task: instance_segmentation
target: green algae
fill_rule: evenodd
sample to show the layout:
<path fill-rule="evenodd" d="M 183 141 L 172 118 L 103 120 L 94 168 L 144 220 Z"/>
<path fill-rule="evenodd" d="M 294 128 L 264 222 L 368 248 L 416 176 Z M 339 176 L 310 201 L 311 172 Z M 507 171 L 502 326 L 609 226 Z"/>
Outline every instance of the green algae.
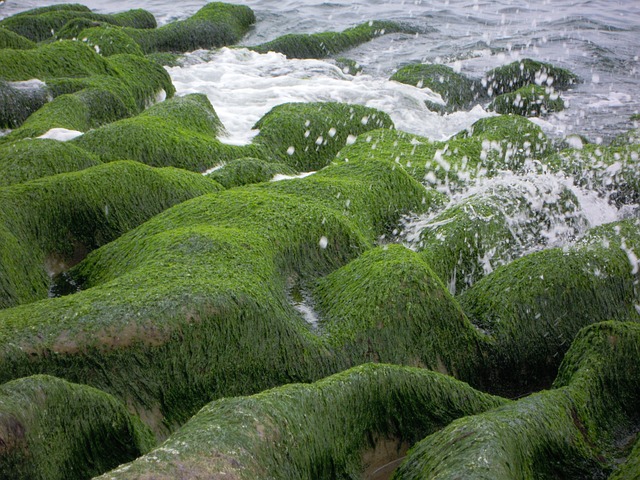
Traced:
<path fill-rule="evenodd" d="M 53 77 L 85 77 L 93 75 L 108 75 L 114 73 L 106 59 L 97 54 L 95 50 L 80 42 L 66 41 L 62 41 L 49 44 L 42 45 L 35 49 L 26 50 L 0 49 L 0 77 L 8 81 L 17 81 L 37 78 L 44 81 Z"/>
<path fill-rule="evenodd" d="M 31 49 L 36 47 L 36 43 L 14 32 L 5 28 L 0 28 L 0 49 Z"/>
<path fill-rule="evenodd" d="M 76 145 L 99 156 L 103 161 L 108 162 L 123 159 L 132 159 L 155 167 L 172 166 L 202 172 L 214 166 L 239 158 L 250 156 L 264 157 L 264 150 L 257 145 L 237 146 L 224 144 L 215 137 L 223 132 L 223 127 L 205 94 L 192 94 L 182 97 L 178 97 L 156 104 L 135 117 L 120 120 L 88 132 L 72 141 Z"/>
<path fill-rule="evenodd" d="M 260 133 L 254 138 L 254 143 L 263 146 L 280 162 L 286 164 L 299 171 L 310 171 L 324 167 L 333 159 L 339 150 L 361 133 L 378 128 L 393 129 L 393 121 L 383 112 L 365 106 L 328 102 L 326 103 L 290 103 L 276 106 L 259 120 L 253 128 L 260 129 Z"/>
<path fill-rule="evenodd" d="M 476 101 L 484 95 L 482 88 L 479 82 L 468 78 L 460 73 L 455 72 L 452 68 L 444 65 L 410 64 L 401 68 L 389 79 L 421 88 L 428 88 L 441 95 L 443 99 L 447 104 L 448 110 L 452 111 L 471 106 Z"/>
<path fill-rule="evenodd" d="M 495 351 L 488 352 L 495 386 L 502 393 L 529 391 L 549 384 L 565 352 L 580 329 L 592 323 L 611 319 L 638 320 L 635 305 L 639 302 L 636 290 L 637 268 L 630 253 L 639 248 L 637 226 L 633 219 L 600 226 L 571 248 L 557 248 L 529 254 L 501 267 L 480 280 L 458 297 L 464 311 L 472 322 L 485 330 L 495 340 Z"/>
<path fill-rule="evenodd" d="M 445 286 L 418 254 L 398 245 L 386 245 L 364 253 L 358 258 L 320 280 L 313 296 L 316 307 L 321 315 L 320 328 L 331 344 L 348 351 L 349 357 L 364 358 L 378 362 L 420 366 L 446 373 L 468 381 L 475 375 L 483 339 L 466 318 L 457 303 L 447 291 Z"/>
<path fill-rule="evenodd" d="M 615 469 L 613 473 L 609 478 L 609 480 L 623 480 L 633 478 L 638 478 L 640 475 L 640 441 L 636 441 L 632 451 L 628 455 L 624 462 Z"/>
<path fill-rule="evenodd" d="M 405 448 L 423 433 L 437 430 L 456 418 L 486 410 L 502 404 L 504 400 L 475 391 L 465 384 L 433 372 L 415 368 L 386 365 L 366 364 L 334 375 L 309 385 L 297 384 L 287 385 L 249 397 L 227 398 L 210 403 L 158 448 L 138 460 L 105 474 L 101 479 L 139 478 L 151 473 L 157 478 L 173 478 L 185 471 L 193 478 L 200 476 L 213 477 L 225 475 L 234 478 L 314 479 L 321 478 L 359 478 L 365 472 L 372 473 L 403 454 Z"/>
<path fill-rule="evenodd" d="M 106 23 L 123 27 L 130 27 L 140 29 L 154 29 L 157 25 L 154 17 L 150 12 L 139 9 L 113 14 L 95 14 L 82 5 L 59 5 L 61 6 L 46 7 L 32 10 L 8 17 L 0 21 L 0 28 L 5 28 L 36 42 L 42 42 L 56 37 L 56 32 L 63 29 L 68 23 L 79 19 Z"/>
<path fill-rule="evenodd" d="M 137 43 L 145 54 L 156 52 L 177 52 L 182 53 L 199 49 L 209 49 L 216 48 L 237 43 L 248 31 L 250 27 L 255 21 L 255 15 L 249 7 L 242 5 L 235 5 L 217 2 L 210 2 L 188 19 L 170 23 L 159 28 L 150 30 L 142 29 L 126 28 L 122 30 Z"/>
<path fill-rule="evenodd" d="M 164 92 L 169 98 L 174 94 L 175 89 L 167 72 L 159 65 L 142 57 L 124 54 L 112 56 L 105 60 L 110 74 L 102 75 L 94 75 L 84 78 L 67 77 L 47 79 L 48 90 L 55 98 L 31 115 L 20 128 L 0 139 L 0 143 L 6 143 L 23 138 L 32 138 L 43 134 L 52 128 L 64 128 L 83 132 L 110 122 L 137 114 L 156 101 L 158 94 Z M 102 58 L 87 46 L 80 46 L 98 57 Z"/>
<path fill-rule="evenodd" d="M 102 55 L 106 57 L 117 54 L 129 54 L 142 56 L 143 52 L 139 45 L 128 35 L 120 28 L 108 26 L 95 26 L 81 30 L 78 35 L 79 39 L 95 49 Z"/>
<path fill-rule="evenodd" d="M 544 163 L 553 171 L 561 171 L 573 177 L 577 184 L 599 192 L 619 205 L 637 203 L 640 198 L 640 177 L 638 171 L 638 163 L 640 156 L 640 144 L 612 145 L 607 146 L 590 144 L 584 145 L 579 149 L 567 149 L 549 157 Z"/>
<path fill-rule="evenodd" d="M 67 142 L 48 139 L 29 139 L 0 146 L 0 187 L 7 186 L 61 173 L 76 171 L 95 166 L 101 163 L 96 156 Z"/>
<path fill-rule="evenodd" d="M 341 69 L 343 73 L 355 76 L 362 73 L 363 69 L 361 65 L 355 61 L 351 59 L 344 57 L 337 57 L 335 60 L 337 66 Z"/>
<path fill-rule="evenodd" d="M 508 115 L 479 120 L 468 129 L 448 140 L 439 142 L 403 132 L 378 130 L 362 134 L 352 143 L 341 150 L 337 157 L 343 159 L 381 159 L 393 161 L 399 164 L 418 181 L 446 193 L 460 191 L 472 180 L 480 176 L 491 177 L 504 170 L 509 170 L 517 173 L 525 171 L 529 161 L 546 155 L 548 148 L 548 141 L 541 129 L 525 118 Z"/>
<path fill-rule="evenodd" d="M 579 212 L 579 201 L 569 189 L 555 186 L 535 185 L 489 185 L 485 190 L 446 208 L 420 224 L 419 238 L 411 243 L 454 295 L 459 294 L 499 266 L 504 265 L 524 255 L 534 245 L 542 246 L 547 243 L 546 235 L 559 223 L 565 224 L 567 237 L 571 231 L 575 236 L 586 227 L 587 221 Z"/>
<path fill-rule="evenodd" d="M 486 74 L 482 81 L 490 96 L 499 95 L 509 92 L 513 92 L 524 86 L 532 84 L 544 86 L 551 86 L 557 89 L 565 89 L 579 82 L 579 78 L 573 73 L 566 69 L 554 66 L 550 64 L 529 59 L 523 59 L 507 65 L 493 69 Z"/>
<path fill-rule="evenodd" d="M 2 358 L 0 377 L 3 381 L 34 372 L 54 374 L 109 391 L 138 411 L 157 434 L 165 433 L 186 420 L 211 398 L 251 393 L 293 381 L 312 381 L 367 359 L 349 359 L 331 350 L 324 339 L 316 335 L 287 301 L 286 279 L 296 274 L 308 282 L 343 265 L 364 251 L 404 213 L 428 208 L 428 193 L 402 170 L 386 162 L 354 162 L 336 164 L 303 179 L 234 188 L 181 203 L 95 251 L 68 273 L 81 287 L 81 292 L 0 311 L 0 330 Z M 343 179 L 343 200 L 334 197 L 339 179 Z M 343 208 L 345 199 L 351 199 L 350 209 Z"/>
<path fill-rule="evenodd" d="M 640 398 L 637 378 L 640 366 L 637 361 L 640 336 L 640 326 L 634 323 L 606 322 L 587 327 L 580 332 L 567 353 L 553 390 L 540 392 L 479 415 L 456 420 L 447 427 L 418 443 L 392 478 L 399 479 L 439 478 L 505 479 L 518 478 L 605 478 L 611 469 L 611 460 L 614 455 L 616 435 L 625 435 L 637 420 L 638 402 Z"/>
<path fill-rule="evenodd" d="M 100 165 L 77 172 L 66 173 L 18 184 L 0 189 L 0 222 L 2 229 L 0 233 L 5 241 L 1 243 L 0 307 L 5 308 L 32 301 L 47 297 L 51 276 L 63 271 L 86 256 L 87 252 L 107 243 L 170 206 L 195 196 L 221 189 L 215 182 L 198 175 L 173 169 L 155 170 L 134 162 L 118 162 L 107 165 Z"/>
<path fill-rule="evenodd" d="M 276 175 L 292 176 L 297 173 L 290 167 L 281 163 L 268 162 L 260 159 L 252 158 L 242 158 L 227 163 L 213 172 L 208 174 L 208 177 L 218 182 L 226 188 L 231 188 L 250 184 L 270 181 Z"/>
<path fill-rule="evenodd" d="M 497 96 L 487 108 L 501 114 L 515 114 L 528 117 L 543 116 L 549 113 L 558 112 L 564 110 L 564 102 L 560 96 L 548 87 L 536 85 L 528 85 L 518 89 L 513 92 L 505 93 Z"/>
<path fill-rule="evenodd" d="M 335 55 L 385 34 L 394 33 L 406 33 L 411 34 L 416 33 L 415 29 L 395 22 L 387 21 L 369 21 L 340 32 L 326 32 L 310 34 L 287 34 L 265 43 L 249 48 L 260 53 L 275 52 L 281 53 L 290 58 L 299 58 L 303 59 L 314 58 L 323 58 Z"/>
<path fill-rule="evenodd" d="M 144 454 L 154 446 L 154 439 L 148 428 L 138 419 L 129 414 L 124 405 L 111 396 L 91 387 L 73 384 L 54 377 L 38 375 L 7 382 L 0 387 L 0 438 L 2 445 L 0 468 L 3 478 L 56 479 L 81 479 L 93 477 Z"/>

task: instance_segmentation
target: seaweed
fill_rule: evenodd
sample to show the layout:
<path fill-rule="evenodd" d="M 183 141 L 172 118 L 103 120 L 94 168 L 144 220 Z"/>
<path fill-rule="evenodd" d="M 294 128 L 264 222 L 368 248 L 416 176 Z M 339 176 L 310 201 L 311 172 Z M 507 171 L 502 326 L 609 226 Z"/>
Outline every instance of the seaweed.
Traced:
<path fill-rule="evenodd" d="M 565 89 L 581 81 L 578 76 L 566 69 L 542 62 L 526 58 L 501 67 L 496 68 L 486 73 L 482 81 L 483 86 L 487 89 L 489 96 L 500 95 L 506 93 L 515 91 L 522 87 L 532 84 L 544 86 L 551 86 L 560 90 Z"/>
<path fill-rule="evenodd" d="M 461 382 L 428 370 L 381 364 L 366 364 L 342 372 L 311 384 L 290 384 L 252 396 L 220 399 L 207 405 L 159 447 L 137 460 L 105 474 L 101 479 L 139 478 L 149 473 L 160 479 L 175 478 L 187 472 L 190 477 L 227 475 L 238 479 L 261 478 L 285 479 L 354 478 L 378 474 L 404 454 L 408 445 L 423 434 L 443 427 L 455 418 L 480 412 L 504 404 L 505 400 L 478 392 Z"/>
<path fill-rule="evenodd" d="M 51 376 L 37 375 L 8 382 L 0 386 L 0 439 L 3 453 L 0 457 L 0 468 L 3 478 L 60 479 L 84 479 L 98 475 L 147 452 L 154 446 L 155 440 L 149 429 L 137 418 L 128 413 L 125 405 L 111 396 L 91 387 L 74 384 Z"/>
<path fill-rule="evenodd" d="M 496 96 L 487 108 L 501 114 L 515 114 L 528 117 L 543 116 L 552 112 L 558 112 L 564 110 L 564 102 L 560 96 L 549 87 L 545 87 L 537 85 L 527 85 L 512 92 L 506 93 Z"/>
<path fill-rule="evenodd" d="M 448 107 L 446 110 L 453 111 L 471 106 L 473 102 L 477 101 L 482 98 L 485 94 L 479 81 L 470 79 L 463 75 L 454 71 L 451 67 L 444 65 L 411 64 L 402 67 L 389 79 L 421 88 L 427 88 L 441 95 Z"/>
<path fill-rule="evenodd" d="M 247 47 L 260 53 L 266 53 L 271 51 L 281 53 L 290 58 L 323 58 L 337 54 L 371 40 L 382 35 L 392 33 L 402 33 L 413 34 L 417 32 L 414 28 L 391 21 L 369 21 L 340 32 L 326 32 L 310 34 L 287 34 L 265 43 L 255 46 Z"/>
<path fill-rule="evenodd" d="M 449 426 L 418 443 L 409 453 L 406 460 L 394 474 L 395 479 L 431 478 L 437 474 L 441 479 L 468 478 L 506 479 L 517 478 L 606 478 L 612 467 L 611 460 L 616 454 L 616 435 L 626 435 L 630 427 L 636 422 L 640 392 L 637 380 L 640 366 L 638 362 L 640 327 L 637 323 L 605 322 L 587 327 L 580 331 L 566 355 L 553 390 L 537 393 L 481 414 L 454 421 Z"/>

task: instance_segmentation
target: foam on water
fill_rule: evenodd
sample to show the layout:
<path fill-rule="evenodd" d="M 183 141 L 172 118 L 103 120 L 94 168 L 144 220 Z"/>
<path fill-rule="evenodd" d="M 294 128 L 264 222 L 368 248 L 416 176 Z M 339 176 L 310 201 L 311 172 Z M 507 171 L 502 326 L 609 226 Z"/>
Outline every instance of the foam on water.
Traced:
<path fill-rule="evenodd" d="M 503 206 L 498 202 L 496 208 L 506 215 L 505 222 L 516 241 L 512 259 L 546 248 L 565 247 L 582 237 L 590 228 L 619 220 L 627 216 L 627 209 L 619 209 L 592 190 L 583 189 L 575 184 L 572 178 L 562 174 L 536 173 L 516 174 L 509 172 L 491 178 L 480 178 L 466 190 L 452 194 L 448 205 L 434 212 L 418 216 L 410 216 L 405 218 L 398 233 L 398 239 L 410 248 L 419 250 L 422 232 L 439 226 L 438 215 L 447 208 L 461 204 L 473 197 L 494 196 L 506 198 Z M 515 209 L 515 214 L 508 214 L 513 198 L 524 199 L 525 205 Z M 487 270 L 492 270 L 490 256 L 484 259 Z M 569 205 L 566 196 L 567 191 L 571 193 L 575 200 Z"/>
<path fill-rule="evenodd" d="M 429 110 L 424 101 L 443 103 L 441 97 L 427 88 L 418 88 L 370 75 L 348 75 L 335 65 L 324 61 L 287 59 L 284 55 L 277 53 L 260 54 L 246 49 L 234 49 L 224 48 L 207 57 L 207 62 L 191 64 L 202 54 L 194 53 L 185 66 L 168 68 L 178 95 L 199 92 L 207 95 L 229 134 L 220 140 L 233 144 L 246 144 L 258 133 L 251 128 L 267 112 L 276 105 L 292 102 L 327 102 L 331 101 L 363 105 L 381 110 L 389 114 L 398 129 L 428 137 L 435 140 L 443 140 L 469 126 L 478 119 L 491 115 L 478 105 L 469 112 L 458 112 L 443 116 Z"/>
<path fill-rule="evenodd" d="M 61 141 L 68 141 L 83 135 L 83 132 L 61 128 L 53 128 L 38 137 L 44 139 L 51 139 Z"/>

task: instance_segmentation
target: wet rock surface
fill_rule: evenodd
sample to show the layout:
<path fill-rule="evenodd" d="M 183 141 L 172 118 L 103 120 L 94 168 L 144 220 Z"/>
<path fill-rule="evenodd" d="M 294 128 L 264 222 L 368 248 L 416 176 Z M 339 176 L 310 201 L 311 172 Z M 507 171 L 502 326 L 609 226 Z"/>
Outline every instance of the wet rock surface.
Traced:
<path fill-rule="evenodd" d="M 640 373 L 639 281 L 638 134 L 633 128 L 610 145 L 594 145 L 577 137 L 554 142 L 531 120 L 559 107 L 555 93 L 580 81 L 566 69 L 529 59 L 487 72 L 483 79 L 469 79 L 442 65 L 413 64 L 399 69 L 395 80 L 439 93 L 446 102 L 443 113 L 489 103 L 502 115 L 483 119 L 445 141 L 434 141 L 396 129 L 389 115 L 372 107 L 334 102 L 288 103 L 274 107 L 256 123 L 257 136 L 243 146 L 224 142 L 225 129 L 209 99 L 199 92 L 178 96 L 164 65 L 189 50 L 238 44 L 257 18 L 248 7 L 211 2 L 188 19 L 161 26 L 144 9 L 103 16 L 77 4 L 38 8 L 0 21 L 0 128 L 14 129 L 0 137 L 0 474 L 4 478 L 293 478 L 631 478 L 638 476 Z M 277 51 L 296 58 L 329 58 L 384 34 L 413 35 L 406 25 L 372 20 L 341 32 L 286 36 L 252 47 L 255 52 Z M 629 211 L 627 218 L 593 227 L 579 208 L 585 197 L 576 185 L 599 193 L 601 201 Z M 545 184 L 528 185 L 526 175 L 547 175 Z"/>

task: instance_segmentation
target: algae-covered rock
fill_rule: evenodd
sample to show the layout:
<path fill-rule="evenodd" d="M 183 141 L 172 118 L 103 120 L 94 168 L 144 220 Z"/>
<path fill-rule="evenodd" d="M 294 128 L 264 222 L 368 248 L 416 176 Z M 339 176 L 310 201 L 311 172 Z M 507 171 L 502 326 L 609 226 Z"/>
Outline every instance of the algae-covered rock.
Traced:
<path fill-rule="evenodd" d="M 152 169 L 138 163 L 129 161 L 97 166 L 80 171 L 52 176 L 0 189 L 0 235 L 4 238 L 0 245 L 0 307 L 5 308 L 47 297 L 51 277 L 83 259 L 89 251 L 107 243 L 165 209 L 189 198 L 222 189 L 216 183 L 199 175 L 174 169 Z"/>
<path fill-rule="evenodd" d="M 191 478 L 226 476 L 240 479 L 271 478 L 275 479 L 368 478 L 389 468 L 387 464 L 403 456 L 407 446 L 422 434 L 440 429 L 457 417 L 478 413 L 504 404 L 505 400 L 475 391 L 465 384 L 439 374 L 422 369 L 378 364 L 367 364 L 340 373 L 311 384 L 294 384 L 281 387 L 249 397 L 226 398 L 210 403 L 158 448 L 138 460 L 107 473 L 101 479 L 141 478 L 151 474 L 158 479 L 180 478 L 186 470 Z"/>
<path fill-rule="evenodd" d="M 615 469 L 613 473 L 607 480 L 623 480 L 640 477 L 640 440 L 636 440 L 632 450 L 624 462 Z"/>
<path fill-rule="evenodd" d="M 396 131 L 379 130 L 360 135 L 354 142 L 341 150 L 337 157 L 344 159 L 371 159 L 380 158 L 400 163 L 412 176 L 426 185 L 447 193 L 460 191 L 471 181 L 480 176 L 491 177 L 504 170 L 515 172 L 524 172 L 529 161 L 546 155 L 548 144 L 547 138 L 540 128 L 525 118 L 508 115 L 479 120 L 468 129 L 446 141 L 432 141 L 424 137 Z"/>
<path fill-rule="evenodd" d="M 36 47 L 36 43 L 14 32 L 5 28 L 0 27 L 0 49 L 31 49 Z"/>
<path fill-rule="evenodd" d="M 638 320 L 636 283 L 638 279 L 638 266 L 633 253 L 640 248 L 640 239 L 636 220 L 626 220 L 597 228 L 573 247 L 550 249 L 524 256 L 484 277 L 458 297 L 464 311 L 472 322 L 485 330 L 495 341 L 495 350 L 490 355 L 495 377 L 494 384 L 498 391 L 519 391 L 538 388 L 549 383 L 564 353 L 579 330 L 589 324 L 610 319 L 627 320 Z"/>
<path fill-rule="evenodd" d="M 81 42 L 64 41 L 42 45 L 35 49 L 24 50 L 0 49 L 0 78 L 11 81 L 29 80 L 35 78 L 45 81 L 53 77 L 86 77 L 92 75 L 108 75 L 114 73 L 108 62 L 93 49 Z"/>
<path fill-rule="evenodd" d="M 126 28 L 122 31 L 138 43 L 145 54 L 156 52 L 178 52 L 182 53 L 199 49 L 209 49 L 216 48 L 237 43 L 248 31 L 250 27 L 255 21 L 255 15 L 249 7 L 242 5 L 235 5 L 217 2 L 211 2 L 204 6 L 192 16 L 185 20 L 173 22 L 153 30 L 144 29 Z"/>
<path fill-rule="evenodd" d="M 293 176 L 297 173 L 290 167 L 281 163 L 268 162 L 264 160 L 253 158 L 241 158 L 225 164 L 220 168 L 208 174 L 208 177 L 218 182 L 226 188 L 231 188 L 244 185 L 269 181 L 273 179 L 275 175 Z"/>
<path fill-rule="evenodd" d="M 56 36 L 56 32 L 64 28 L 67 23 L 79 19 L 106 23 L 124 27 L 130 27 L 142 29 L 154 29 L 157 25 L 154 17 L 150 12 L 139 9 L 113 14 L 97 14 L 90 11 L 87 7 L 76 4 L 61 5 L 39 8 L 8 17 L 0 21 L 0 28 L 4 28 L 23 36 L 35 42 L 40 42 Z"/>
<path fill-rule="evenodd" d="M 143 52 L 139 45 L 121 28 L 109 26 L 97 26 L 84 29 L 79 33 L 79 39 L 91 46 L 98 52 L 105 57 L 117 54 L 122 54 L 143 55 Z"/>
<path fill-rule="evenodd" d="M 406 460 L 394 474 L 393 479 L 419 479 L 428 478 L 453 479 L 466 478 L 483 479 L 544 478 L 606 478 L 616 454 L 617 443 L 634 429 L 640 397 L 638 349 L 640 338 L 640 325 L 632 323 L 607 322 L 591 326 L 582 330 L 567 353 L 553 390 L 538 393 L 481 414 L 454 421 L 449 426 L 418 443 L 409 453 Z"/>
<path fill-rule="evenodd" d="M 335 60 L 337 66 L 341 69 L 343 73 L 355 76 L 361 73 L 363 69 L 361 65 L 355 61 L 351 59 L 344 57 L 337 57 Z"/>
<path fill-rule="evenodd" d="M 445 286 L 418 254 L 398 245 L 388 245 L 365 252 L 357 259 L 320 280 L 313 297 L 321 318 L 319 327 L 333 345 L 346 349 L 351 357 L 359 358 L 364 357 L 377 362 L 422 366 L 469 381 L 476 375 L 483 339 L 464 315 L 457 303 L 447 291 Z"/>
<path fill-rule="evenodd" d="M 32 114 L 19 129 L 4 137 L 0 137 L 0 142 L 5 143 L 18 139 L 39 136 L 53 128 L 64 128 L 83 132 L 110 122 L 137 114 L 159 99 L 172 96 L 175 90 L 168 74 L 161 66 L 143 57 L 123 54 L 109 57 L 105 61 L 109 70 L 109 74 L 98 74 L 83 78 L 68 77 L 47 79 L 48 91 L 56 98 Z M 93 51 L 89 47 L 81 46 L 81 48 Z M 98 58 L 103 59 L 93 52 Z"/>
<path fill-rule="evenodd" d="M 76 171 L 95 166 L 101 163 L 96 156 L 70 143 L 49 139 L 28 139 L 0 146 L 0 187 L 6 186 L 56 174 Z"/>
<path fill-rule="evenodd" d="M 504 94 L 502 93 L 513 92 L 524 86 L 532 84 L 553 87 L 557 89 L 564 89 L 579 82 L 579 78 L 573 73 L 566 69 L 554 66 L 550 64 L 529 59 L 523 59 L 507 65 L 493 69 L 486 74 L 482 81 L 490 96 Z"/>
<path fill-rule="evenodd" d="M 173 98 L 150 107 L 138 116 L 117 121 L 88 132 L 72 141 L 78 146 L 96 154 L 104 161 L 112 161 L 122 159 L 131 159 L 153 166 L 172 166 L 202 172 L 216 165 L 239 158 L 250 156 L 264 156 L 263 149 L 257 145 L 239 146 L 224 144 L 215 137 L 224 130 L 222 125 L 205 94 L 192 94 L 187 96 Z"/>
<path fill-rule="evenodd" d="M 450 110 L 455 110 L 467 107 L 484 95 L 480 82 L 468 78 L 445 65 L 410 64 L 403 67 L 393 74 L 390 79 L 403 83 L 415 86 L 419 88 L 428 88 L 442 96 Z"/>
<path fill-rule="evenodd" d="M 43 82 L 37 80 L 33 80 L 20 82 L 6 82 L 0 79 L 0 128 L 7 129 L 17 128 L 25 121 L 27 117 L 51 100 L 51 95 Z"/>
<path fill-rule="evenodd" d="M 326 103 L 290 103 L 276 106 L 259 120 L 253 128 L 260 129 L 260 133 L 254 138 L 254 143 L 262 146 L 269 151 L 280 161 L 299 171 L 315 170 L 326 166 L 335 156 L 338 151 L 348 143 L 354 141 L 357 135 L 370 130 L 381 128 L 393 129 L 393 122 L 387 114 L 378 110 L 358 105 L 350 105 L 339 103 L 328 102 Z"/>
<path fill-rule="evenodd" d="M 129 413 L 124 404 L 107 394 L 91 387 L 74 384 L 51 376 L 37 375 L 8 382 L 0 386 L 0 443 L 2 447 L 0 458 L 0 469 L 3 478 L 24 479 L 83 479 L 93 477 L 144 454 L 154 446 L 155 441 L 149 429 L 140 420 Z"/>
<path fill-rule="evenodd" d="M 459 294 L 492 271 L 547 243 L 554 233 L 571 240 L 587 227 L 587 221 L 580 212 L 579 201 L 569 189 L 548 177 L 545 183 L 541 177 L 536 177 L 536 183 L 525 177 L 514 178 L 508 175 L 506 178 L 486 183 L 480 187 L 481 191 L 466 198 L 460 199 L 440 212 L 423 220 L 416 220 L 409 233 L 413 238 L 412 243 L 424 259 L 454 294 Z"/>
<path fill-rule="evenodd" d="M 637 203 L 640 198 L 640 144 L 614 145 L 607 146 L 601 145 L 588 144 L 581 147 L 564 150 L 546 159 L 544 163 L 549 166 L 552 171 L 561 171 L 572 176 L 579 185 L 599 192 L 619 205 Z"/>
<path fill-rule="evenodd" d="M 326 32 L 310 34 L 287 34 L 265 43 L 249 48 L 260 53 L 266 53 L 270 51 L 281 53 L 290 58 L 323 58 L 340 53 L 348 49 L 369 41 L 384 34 L 395 33 L 416 33 L 416 30 L 408 26 L 389 21 L 370 21 L 340 32 Z"/>
<path fill-rule="evenodd" d="M 515 114 L 528 117 L 541 116 L 554 112 L 558 112 L 564 110 L 564 102 L 557 93 L 550 88 L 537 85 L 528 85 L 515 90 L 517 91 L 502 94 L 497 96 L 487 108 L 501 114 Z"/>
<path fill-rule="evenodd" d="M 314 333 L 286 299 L 286 278 L 298 274 L 307 282 L 338 268 L 371 246 L 404 213 L 429 208 L 429 192 L 390 162 L 353 162 L 334 164 L 307 178 L 235 188 L 183 202 L 97 250 L 68 273 L 82 288 L 78 293 L 0 311 L 0 382 L 24 375 L 25 371 L 47 372 L 95 386 L 124 399 L 160 434 L 177 427 L 213 398 L 251 393 L 293 381 L 312 381 L 367 359 L 347 359 Z M 345 211 L 345 200 L 352 201 Z"/>

